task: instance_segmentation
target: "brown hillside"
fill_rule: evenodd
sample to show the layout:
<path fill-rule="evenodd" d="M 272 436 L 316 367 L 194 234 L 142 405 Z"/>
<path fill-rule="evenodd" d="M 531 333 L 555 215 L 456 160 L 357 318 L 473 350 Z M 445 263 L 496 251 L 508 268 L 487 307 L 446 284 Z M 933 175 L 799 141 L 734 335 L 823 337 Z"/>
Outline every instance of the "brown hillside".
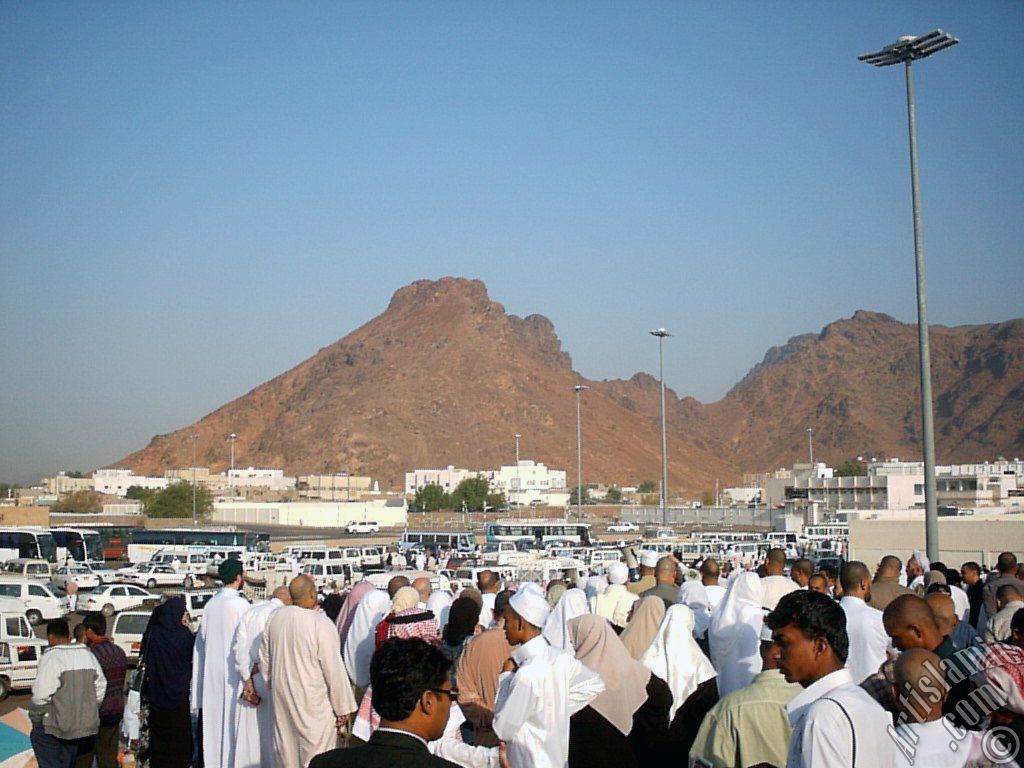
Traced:
<path fill-rule="evenodd" d="M 397 291 L 385 312 L 296 367 L 181 430 L 153 438 L 149 446 L 117 463 L 146 473 L 191 464 L 191 433 L 198 434 L 199 463 L 220 471 L 226 466 L 225 435 L 236 432 L 239 464 L 284 467 L 290 473 L 349 470 L 382 478 L 382 488 L 400 489 L 402 472 L 415 467 L 460 466 L 480 469 L 513 460 L 515 431 L 523 434 L 522 453 L 575 474 L 575 403 L 572 386 L 581 381 L 592 388 L 583 398 L 584 479 L 628 483 L 660 476 L 659 398 L 657 380 L 642 372 L 627 380 L 591 382 L 578 376 L 546 317 L 508 315 L 479 281 L 446 278 L 418 282 Z M 806 427 L 815 429 L 816 458 L 833 461 L 864 454 L 918 457 L 917 353 L 915 328 L 878 313 L 861 312 L 773 349 L 724 399 L 709 405 L 667 391 L 671 489 L 697 494 L 712 487 L 717 476 L 724 483 L 737 481 L 743 471 L 760 471 L 806 459 Z M 1024 447 L 1024 321 L 931 330 L 939 461 L 953 461 L 1021 454 Z"/>

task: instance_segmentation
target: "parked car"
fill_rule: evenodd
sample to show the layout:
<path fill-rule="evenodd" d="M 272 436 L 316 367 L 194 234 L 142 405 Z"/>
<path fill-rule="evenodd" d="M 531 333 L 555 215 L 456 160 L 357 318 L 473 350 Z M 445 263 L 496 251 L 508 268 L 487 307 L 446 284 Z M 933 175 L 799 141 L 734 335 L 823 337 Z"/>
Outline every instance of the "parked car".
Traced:
<path fill-rule="evenodd" d="M 30 637 L 0 640 L 0 702 L 13 691 L 26 691 L 31 689 L 36 679 L 39 660 L 47 646 L 47 641 L 34 636 Z"/>
<path fill-rule="evenodd" d="M 353 521 L 346 526 L 346 532 L 349 534 L 366 534 L 377 533 L 380 531 L 380 527 L 378 523 L 374 521 L 353 522 Z"/>
<path fill-rule="evenodd" d="M 110 640 L 124 651 L 130 664 L 136 664 L 139 660 L 141 641 L 151 616 L 151 611 L 131 610 L 117 614 L 114 619 L 112 628 L 109 634 Z"/>
<path fill-rule="evenodd" d="M 186 612 L 190 618 L 190 627 L 193 632 L 198 631 L 200 621 L 204 613 L 205 607 L 211 598 L 216 594 L 216 590 L 212 589 L 189 589 L 182 592 L 167 593 L 163 596 L 164 600 L 178 596 L 184 596 L 186 605 Z"/>
<path fill-rule="evenodd" d="M 92 589 L 100 586 L 100 577 L 91 570 L 88 566 L 77 564 L 58 567 L 51 578 L 52 585 L 66 591 L 70 582 L 76 583 L 80 589 Z"/>
<path fill-rule="evenodd" d="M 3 567 L 3 574 L 17 575 L 37 579 L 48 582 L 52 575 L 52 565 L 45 560 L 37 559 L 18 558 L 6 562 Z"/>
<path fill-rule="evenodd" d="M 639 532 L 640 530 L 639 526 L 633 523 L 622 521 L 608 525 L 607 531 L 612 532 L 620 533 Z"/>
<path fill-rule="evenodd" d="M 117 579 L 117 571 L 104 561 L 86 561 L 84 564 L 91 569 L 94 574 L 99 578 L 100 585 L 114 583 Z"/>
<path fill-rule="evenodd" d="M 121 611 L 137 608 L 149 602 L 157 603 L 161 596 L 148 592 L 139 586 L 130 584 L 113 584 L 103 586 L 80 598 L 77 607 L 78 612 L 99 612 L 107 618 Z"/>
<path fill-rule="evenodd" d="M 313 562 L 303 566 L 302 572 L 312 578 L 318 589 L 328 586 L 333 580 L 340 589 L 362 578 L 362 573 L 353 569 L 353 566 L 347 563 Z"/>
<path fill-rule="evenodd" d="M 181 571 L 176 571 L 168 565 L 143 565 L 135 572 L 120 574 L 121 582 L 131 584 L 137 584 L 152 589 L 162 586 L 171 586 L 184 587 L 186 580 L 191 581 L 191 574 Z"/>
<path fill-rule="evenodd" d="M 33 579 L 15 576 L 0 575 L 0 597 L 14 598 L 22 604 L 24 614 L 31 625 L 35 626 L 50 619 L 63 618 L 68 612 L 68 597 L 57 597 L 48 585 Z"/>

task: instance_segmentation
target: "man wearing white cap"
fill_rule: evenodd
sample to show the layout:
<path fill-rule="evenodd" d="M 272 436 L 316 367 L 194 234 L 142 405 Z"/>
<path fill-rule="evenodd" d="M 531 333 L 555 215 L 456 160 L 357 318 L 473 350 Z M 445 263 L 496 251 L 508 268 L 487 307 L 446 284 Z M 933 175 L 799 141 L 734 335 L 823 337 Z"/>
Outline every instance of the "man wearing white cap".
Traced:
<path fill-rule="evenodd" d="M 646 591 L 655 587 L 657 583 L 655 573 L 659 558 L 658 552 L 646 550 L 641 553 L 640 562 L 640 574 L 641 578 L 636 582 L 627 585 L 628 590 L 633 594 L 638 595 Z"/>
<path fill-rule="evenodd" d="M 619 634 L 628 623 L 629 615 L 634 603 L 639 599 L 639 595 L 631 593 L 625 585 L 628 578 L 628 568 L 625 563 L 617 562 L 609 566 L 608 573 L 609 585 L 604 592 L 590 598 L 589 603 L 591 612 L 608 620 Z"/>
<path fill-rule="evenodd" d="M 508 642 L 515 647 L 502 673 L 496 698 L 493 731 L 506 745 L 510 768 L 567 768 L 570 717 L 587 705 L 606 688 L 600 676 L 577 661 L 573 654 L 550 646 L 543 636 L 542 629 L 551 610 L 543 592 L 534 584 L 528 583 L 512 596 L 506 614 L 505 631 Z"/>

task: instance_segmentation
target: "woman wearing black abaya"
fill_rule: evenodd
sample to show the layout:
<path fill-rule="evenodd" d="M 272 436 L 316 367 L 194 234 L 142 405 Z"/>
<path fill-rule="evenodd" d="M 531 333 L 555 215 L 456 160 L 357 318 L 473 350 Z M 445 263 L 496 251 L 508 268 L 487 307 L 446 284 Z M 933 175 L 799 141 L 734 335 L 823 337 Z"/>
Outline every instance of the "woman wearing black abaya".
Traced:
<path fill-rule="evenodd" d="M 145 677 L 143 685 L 143 707 L 148 709 L 147 723 L 149 732 L 148 753 L 140 756 L 144 762 L 147 758 L 150 768 L 187 768 L 191 765 L 193 750 L 189 700 L 192 671 L 192 657 L 195 638 L 185 622 L 185 600 L 180 596 L 169 600 L 156 610 L 146 633 L 142 654 L 145 665 Z"/>

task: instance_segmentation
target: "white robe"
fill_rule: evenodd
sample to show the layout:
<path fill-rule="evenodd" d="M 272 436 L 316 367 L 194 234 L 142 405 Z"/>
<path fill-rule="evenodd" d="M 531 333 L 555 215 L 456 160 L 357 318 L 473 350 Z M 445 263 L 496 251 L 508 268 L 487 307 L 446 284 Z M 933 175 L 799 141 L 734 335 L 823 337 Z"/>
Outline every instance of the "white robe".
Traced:
<path fill-rule="evenodd" d="M 223 767 L 232 765 L 235 712 L 240 682 L 236 666 L 231 660 L 231 651 L 235 633 L 243 615 L 250 607 L 249 602 L 235 589 L 223 586 L 206 605 L 194 650 L 193 667 L 193 690 L 199 694 L 192 707 L 199 701 L 202 712 L 202 727 L 204 765 Z"/>
<path fill-rule="evenodd" d="M 342 653 L 346 670 L 353 685 L 364 691 L 369 685 L 370 664 L 375 648 L 375 640 L 374 635 L 377 624 L 381 621 L 390 609 L 391 601 L 386 591 L 376 589 L 366 594 L 358 604 L 348 633 L 346 637 Z"/>
<path fill-rule="evenodd" d="M 337 717 L 355 712 L 356 702 L 342 663 L 338 634 L 333 624 L 322 611 L 292 605 L 278 609 L 270 618 L 265 628 L 260 646 L 259 665 L 272 692 L 274 704 L 274 767 L 279 768 L 305 768 L 314 757 L 338 746 Z"/>
<path fill-rule="evenodd" d="M 271 600 L 254 606 L 244 614 L 236 632 L 233 648 L 233 658 L 240 680 L 238 695 L 242 693 L 245 681 L 251 677 L 255 691 L 261 700 L 257 707 L 240 700 L 236 706 L 234 768 L 273 768 L 273 732 L 274 722 L 272 697 L 264 677 L 258 670 L 253 674 L 254 667 L 258 667 L 260 645 L 265 627 L 273 613 L 285 604 L 279 599 Z"/>
<path fill-rule="evenodd" d="M 761 606 L 761 589 L 759 576 L 752 572 L 741 572 L 730 580 L 728 590 L 725 597 L 712 614 L 708 631 L 708 638 L 711 660 L 717 673 L 717 683 L 720 697 L 750 684 L 762 667 L 760 652 L 760 635 L 765 614 Z"/>

